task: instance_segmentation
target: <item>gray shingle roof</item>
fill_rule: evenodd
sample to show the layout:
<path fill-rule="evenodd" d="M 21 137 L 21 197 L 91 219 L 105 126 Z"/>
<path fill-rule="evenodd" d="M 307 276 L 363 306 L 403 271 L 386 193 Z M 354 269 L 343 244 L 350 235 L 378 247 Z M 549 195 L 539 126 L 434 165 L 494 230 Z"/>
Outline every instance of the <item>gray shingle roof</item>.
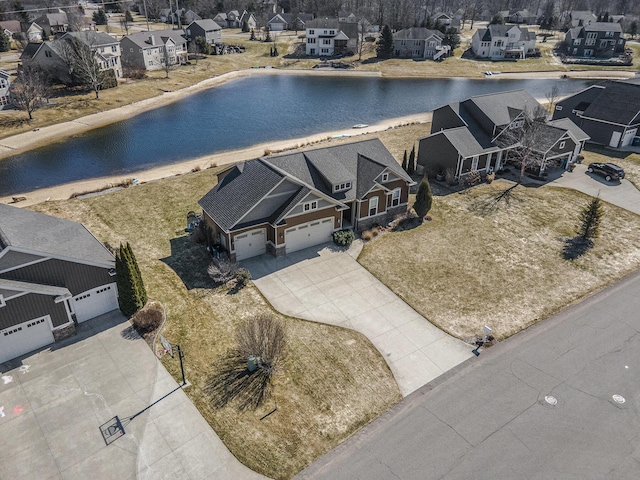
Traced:
<path fill-rule="evenodd" d="M 59 257 L 65 257 L 82 261 L 95 262 L 110 265 L 114 263 L 114 257 L 82 224 L 35 212 L 7 205 L 0 204 L 0 241 L 5 247 L 10 246 L 43 253 Z"/>
<path fill-rule="evenodd" d="M 326 28 L 339 29 L 339 23 L 338 19 L 334 18 L 317 18 L 306 23 L 306 28 Z"/>
<path fill-rule="evenodd" d="M 548 122 L 548 124 L 557 127 L 570 131 L 577 140 L 578 141 L 585 141 L 591 138 L 571 120 L 568 118 L 563 118 Z"/>
<path fill-rule="evenodd" d="M 492 122 L 496 125 L 505 125 L 511 122 L 520 111 L 533 111 L 541 106 L 529 93 L 524 90 L 513 90 L 515 91 L 503 92 L 471 97 L 467 102 L 471 102 L 477 105 Z"/>
<path fill-rule="evenodd" d="M 393 34 L 395 40 L 409 39 L 420 40 L 424 40 L 434 35 L 443 38 L 443 34 L 441 32 L 420 27 L 410 28 L 401 30 Z"/>
<path fill-rule="evenodd" d="M 24 49 L 20 58 L 23 59 L 32 59 L 42 45 L 42 43 L 38 42 L 29 42 L 25 48 Z"/>
<path fill-rule="evenodd" d="M 27 291 L 40 294 L 56 296 L 71 295 L 70 291 L 66 288 L 27 282 L 8 280 L 0 278 L 0 291 L 5 290 L 13 292 L 22 292 Z"/>
<path fill-rule="evenodd" d="M 239 163 L 233 170 L 224 177 L 222 181 L 199 200 L 199 204 L 224 230 L 230 230 L 244 215 L 285 177 L 259 159 Z"/>
<path fill-rule="evenodd" d="M 221 30 L 221 28 L 216 22 L 211 19 L 204 19 L 200 20 L 196 20 L 191 24 L 195 24 L 202 28 L 202 29 L 206 31 L 215 30 Z"/>
<path fill-rule="evenodd" d="M 566 132 L 566 130 L 553 125 L 537 123 L 537 128 L 534 134 L 535 136 L 535 149 L 540 152 L 546 152 L 554 146 Z"/>
<path fill-rule="evenodd" d="M 470 157 L 493 151 L 500 150 L 496 147 L 491 145 L 486 147 L 481 145 L 476 138 L 467 127 L 457 127 L 439 132 L 436 134 L 443 134 L 463 157 Z"/>
<path fill-rule="evenodd" d="M 592 31 L 597 32 L 605 32 L 609 31 L 614 32 L 623 32 L 620 24 L 616 22 L 593 22 L 586 25 L 585 24 L 583 28 L 588 32 Z"/>
<path fill-rule="evenodd" d="M 364 141 L 307 151 L 260 158 L 239 164 L 228 173 L 217 186 L 200 199 L 199 204 L 224 230 L 231 230 L 246 214 L 258 202 L 283 179 L 287 177 L 294 183 L 302 184 L 300 188 L 266 219 L 261 219 L 274 224 L 280 222 L 287 213 L 308 194 L 313 191 L 341 202 L 360 198 L 373 187 L 376 178 L 387 169 L 399 177 L 411 182 L 410 178 L 378 139 Z M 333 185 L 352 181 L 352 189 L 334 194 L 332 190 Z"/>
<path fill-rule="evenodd" d="M 68 32 L 60 38 L 63 39 L 66 37 L 72 37 L 77 39 L 89 46 L 97 46 L 117 44 L 119 43 L 116 39 L 107 34 L 102 32 L 92 31 L 82 31 L 78 32 Z"/>
<path fill-rule="evenodd" d="M 599 95 L 593 100 L 588 108 L 584 112 L 584 116 L 618 124 L 628 125 L 640 121 L 640 85 L 626 82 L 607 81 L 598 85 L 604 87 Z"/>
<path fill-rule="evenodd" d="M 171 38 L 177 43 L 183 43 L 186 41 L 184 35 L 184 30 L 175 30 L 168 29 L 164 30 L 141 32 L 132 34 L 125 37 L 132 41 L 140 47 L 143 48 L 149 48 L 164 45 L 165 41 L 162 39 Z M 154 46 L 148 41 L 152 35 L 154 39 Z"/>

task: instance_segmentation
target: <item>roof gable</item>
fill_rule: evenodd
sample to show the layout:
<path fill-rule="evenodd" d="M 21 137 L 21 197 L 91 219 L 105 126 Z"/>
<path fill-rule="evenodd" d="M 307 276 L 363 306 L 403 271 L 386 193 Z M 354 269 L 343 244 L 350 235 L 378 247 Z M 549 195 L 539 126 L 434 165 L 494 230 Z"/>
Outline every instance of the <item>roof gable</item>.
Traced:
<path fill-rule="evenodd" d="M 595 98 L 584 112 L 583 116 L 613 123 L 627 125 L 638 120 L 640 113 L 640 85 L 626 82 L 610 81 L 606 81 L 599 85 L 603 87 L 601 93 Z"/>

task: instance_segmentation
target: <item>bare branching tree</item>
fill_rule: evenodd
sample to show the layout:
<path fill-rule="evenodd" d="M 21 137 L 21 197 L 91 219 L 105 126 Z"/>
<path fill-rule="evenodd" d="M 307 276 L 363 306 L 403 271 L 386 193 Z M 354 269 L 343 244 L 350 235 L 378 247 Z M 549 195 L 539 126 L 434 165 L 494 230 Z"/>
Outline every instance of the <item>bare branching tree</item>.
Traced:
<path fill-rule="evenodd" d="M 75 38 L 68 41 L 71 45 L 73 60 L 73 73 L 76 79 L 85 87 L 95 92 L 95 98 L 99 100 L 99 90 L 103 87 L 104 79 L 104 74 L 96 57 L 94 50 L 89 46 Z"/>
<path fill-rule="evenodd" d="M 257 316 L 240 324 L 236 331 L 236 346 L 220 358 L 214 366 L 217 373 L 208 380 L 205 390 L 211 398 L 214 407 L 220 408 L 235 400 L 240 409 L 256 408 L 263 404 L 273 391 L 272 379 L 278 373 L 286 354 L 286 336 L 284 326 L 280 321 L 268 316 Z"/>
<path fill-rule="evenodd" d="M 163 46 L 162 54 L 163 68 L 165 72 L 165 78 L 169 78 L 170 71 L 176 68 L 177 64 L 176 48 L 174 44 L 168 42 Z"/>
<path fill-rule="evenodd" d="M 554 83 L 550 90 L 545 93 L 546 98 L 548 102 L 548 107 L 549 111 L 553 114 L 554 108 L 558 100 L 560 95 L 560 91 L 558 85 Z"/>
<path fill-rule="evenodd" d="M 19 71 L 16 79 L 11 86 L 11 97 L 14 103 L 18 108 L 26 111 L 30 120 L 33 119 L 33 112 L 45 103 L 50 91 L 47 75 L 41 68 L 37 66 L 23 65 Z"/>
<path fill-rule="evenodd" d="M 357 41 L 358 39 L 357 47 L 358 57 L 358 61 L 361 61 L 365 43 L 365 37 L 366 39 L 369 24 L 366 19 L 362 18 L 358 23 L 358 36 Z"/>

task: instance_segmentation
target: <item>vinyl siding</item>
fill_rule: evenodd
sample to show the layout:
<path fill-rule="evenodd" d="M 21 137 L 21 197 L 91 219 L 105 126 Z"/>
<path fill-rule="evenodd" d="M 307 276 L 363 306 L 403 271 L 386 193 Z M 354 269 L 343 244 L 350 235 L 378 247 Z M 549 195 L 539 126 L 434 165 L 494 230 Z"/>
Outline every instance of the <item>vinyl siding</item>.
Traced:
<path fill-rule="evenodd" d="M 109 276 L 107 268 L 96 267 L 55 259 L 51 259 L 22 268 L 0 274 L 0 278 L 55 286 L 66 287 L 74 296 L 85 291 L 113 282 L 115 277 Z"/>
<path fill-rule="evenodd" d="M 46 315 L 50 315 L 54 327 L 68 323 L 69 319 L 63 302 L 55 303 L 53 296 L 34 294 L 26 294 L 7 301 L 5 306 L 0 308 L 0 329 L 4 329 L 24 322 L 32 319 L 41 317 Z"/>
<path fill-rule="evenodd" d="M 425 172 L 430 176 L 434 176 L 438 173 L 450 169 L 455 173 L 458 163 L 458 152 L 444 135 L 440 134 L 424 138 L 419 141 L 419 145 L 417 163 L 425 167 Z"/>
<path fill-rule="evenodd" d="M 437 109 L 433 113 L 433 118 L 431 128 L 431 133 L 438 133 L 440 130 L 452 128 L 465 126 L 464 122 L 460 118 L 448 105 Z"/>

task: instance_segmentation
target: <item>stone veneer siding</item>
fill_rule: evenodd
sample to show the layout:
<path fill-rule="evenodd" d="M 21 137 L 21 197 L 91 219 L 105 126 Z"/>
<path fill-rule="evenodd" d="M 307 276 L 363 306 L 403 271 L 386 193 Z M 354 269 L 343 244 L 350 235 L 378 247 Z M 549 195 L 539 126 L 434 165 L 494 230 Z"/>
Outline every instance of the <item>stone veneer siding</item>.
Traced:
<path fill-rule="evenodd" d="M 397 215 L 406 213 L 407 209 L 407 204 L 403 205 L 400 205 L 396 207 L 389 207 L 385 213 L 374 217 L 364 219 L 360 219 L 357 224 L 357 231 L 360 232 L 371 228 L 375 225 L 385 225 L 391 222 L 395 217 Z"/>
<path fill-rule="evenodd" d="M 52 332 L 55 340 L 57 342 L 76 334 L 76 327 L 75 323 L 71 323 L 71 324 L 65 327 L 59 329 Z"/>

